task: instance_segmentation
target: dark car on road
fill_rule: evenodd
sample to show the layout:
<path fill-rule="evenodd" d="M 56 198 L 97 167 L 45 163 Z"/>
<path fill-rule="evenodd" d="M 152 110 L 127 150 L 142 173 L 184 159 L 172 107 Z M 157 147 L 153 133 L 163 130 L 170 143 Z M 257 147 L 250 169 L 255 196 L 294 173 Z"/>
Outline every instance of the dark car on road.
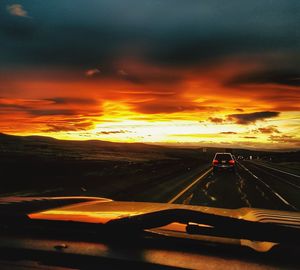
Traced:
<path fill-rule="evenodd" d="M 212 164 L 214 173 L 215 172 L 222 171 L 227 170 L 225 171 L 230 171 L 234 172 L 235 170 L 235 165 L 236 163 L 234 157 L 231 153 L 216 153 L 215 155 Z"/>

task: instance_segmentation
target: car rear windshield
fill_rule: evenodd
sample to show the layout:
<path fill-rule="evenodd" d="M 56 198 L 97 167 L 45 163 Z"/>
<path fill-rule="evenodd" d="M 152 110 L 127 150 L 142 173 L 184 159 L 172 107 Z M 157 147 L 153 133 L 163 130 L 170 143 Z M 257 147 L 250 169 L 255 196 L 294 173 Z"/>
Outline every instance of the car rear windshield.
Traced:
<path fill-rule="evenodd" d="M 226 160 L 227 161 L 232 159 L 232 158 L 230 154 L 217 154 L 215 158 L 215 159 L 220 160 Z"/>

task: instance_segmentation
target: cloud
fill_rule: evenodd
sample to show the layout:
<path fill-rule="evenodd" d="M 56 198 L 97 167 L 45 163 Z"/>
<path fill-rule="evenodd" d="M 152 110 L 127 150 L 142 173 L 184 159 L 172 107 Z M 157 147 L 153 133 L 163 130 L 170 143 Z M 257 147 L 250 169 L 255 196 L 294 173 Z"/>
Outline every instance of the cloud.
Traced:
<path fill-rule="evenodd" d="M 177 0 L 170 13 L 170 1 L 156 1 L 151 4 L 151 8 L 137 0 L 132 0 L 130 4 L 126 5 L 120 1 L 93 1 L 88 6 L 76 0 L 72 6 L 72 11 L 66 11 L 64 1 L 56 1 L 55 8 L 52 7 L 52 2 L 36 1 L 32 7 L 37 15 L 37 34 L 28 43 L 18 47 L 10 46 L 5 47 L 4 54 L 10 54 L 10 61 L 20 65 L 29 64 L 43 65 L 50 64 L 58 66 L 63 65 L 80 68 L 85 67 L 93 67 L 100 63 L 112 67 L 119 59 L 132 56 L 158 66 L 186 67 L 195 66 L 205 67 L 209 64 L 219 63 L 232 56 L 251 55 L 261 53 L 279 51 L 287 55 L 298 50 L 299 38 L 297 34 L 298 18 L 294 6 L 294 1 L 280 1 L 270 6 L 267 1 L 258 1 L 242 5 L 236 0 L 220 8 L 216 1 L 192 1 L 189 5 Z M 9 5 L 7 10 L 12 10 L 19 16 L 29 15 L 20 4 Z M 8 17 L 0 18 L 1 28 L 12 28 Z M 118 21 L 110 20 L 118 13 Z M 13 44 L 13 40 L 7 39 L 7 43 Z"/>
<path fill-rule="evenodd" d="M 242 138 L 251 139 L 257 139 L 257 137 L 255 136 L 245 136 Z"/>
<path fill-rule="evenodd" d="M 227 134 L 225 135 L 237 134 L 237 132 L 234 132 L 229 131 L 225 132 L 220 132 L 220 134 Z"/>
<path fill-rule="evenodd" d="M 96 133 L 99 135 L 105 135 L 118 134 L 131 133 L 131 131 L 125 130 L 113 130 L 111 131 L 100 131 Z"/>
<path fill-rule="evenodd" d="M 244 112 L 244 110 L 240 108 L 236 108 L 235 110 L 240 112 Z"/>
<path fill-rule="evenodd" d="M 275 84 L 293 86 L 300 86 L 300 71 L 295 69 L 296 70 L 286 70 L 283 68 L 279 70 L 274 70 L 268 69 L 270 70 L 264 70 L 252 71 L 245 74 L 238 75 L 231 79 L 225 84 L 228 86 L 233 86 L 247 84 Z"/>
<path fill-rule="evenodd" d="M 225 120 L 221 118 L 213 117 L 209 117 L 208 120 L 213 123 L 217 124 L 221 124 L 225 122 Z"/>
<path fill-rule="evenodd" d="M 97 104 L 96 100 L 88 98 L 81 98 L 63 97 L 53 97 L 55 98 L 50 98 L 45 100 L 51 101 L 56 104 L 75 104 L 88 105 Z"/>
<path fill-rule="evenodd" d="M 196 103 L 186 101 L 182 100 L 175 100 L 165 99 L 161 98 L 160 100 L 156 100 L 143 102 L 132 104 L 134 106 L 134 110 L 137 112 L 147 114 L 171 113 L 186 112 L 207 111 L 212 109 L 213 108 L 202 106 L 200 106 Z"/>
<path fill-rule="evenodd" d="M 47 124 L 47 126 L 48 128 L 43 131 L 48 132 L 58 132 L 75 131 L 79 131 L 91 129 L 93 126 L 94 125 L 90 122 L 75 123 L 69 122 L 65 121 L 67 122 L 65 122 L 61 124 Z"/>
<path fill-rule="evenodd" d="M 85 72 L 85 75 L 89 77 L 92 77 L 102 72 L 97 68 L 93 68 L 95 69 L 90 69 Z"/>
<path fill-rule="evenodd" d="M 122 76 L 126 76 L 129 75 L 125 70 L 121 69 L 120 70 L 119 69 L 117 73 Z"/>
<path fill-rule="evenodd" d="M 100 106 L 97 101 L 91 98 L 64 97 L 44 98 L 37 99 L 27 98 L 0 98 L 0 115 L 1 113 L 0 129 L 8 132 L 12 132 L 12 130 L 29 130 L 32 132 L 57 132 L 80 131 L 91 129 L 96 118 L 98 118 L 102 111 Z"/>
<path fill-rule="evenodd" d="M 11 98 L 0 98 L 0 110 L 5 109 L 5 110 L 16 111 L 25 111 L 25 112 L 32 109 L 32 110 L 36 108 L 44 107 L 52 103 L 46 100 L 38 99 L 31 99 Z"/>
<path fill-rule="evenodd" d="M 27 107 L 22 105 L 16 104 L 1 104 L 0 102 L 0 110 L 5 109 L 5 110 L 7 109 L 18 110 L 22 110 L 27 109 Z"/>
<path fill-rule="evenodd" d="M 124 117 L 155 121 L 163 119 L 186 120 L 205 120 L 203 126 L 212 123 L 222 125 L 235 124 L 247 124 L 277 116 L 284 111 L 299 111 L 300 98 L 298 88 L 299 68 L 298 46 L 300 37 L 297 33 L 298 19 L 294 11 L 295 1 L 273 1 L 271 6 L 265 1 L 246 2 L 242 4 L 238 1 L 230 1 L 220 8 L 217 0 L 189 1 L 174 1 L 170 13 L 170 1 L 153 1 L 148 5 L 144 5 L 143 1 L 133 0 L 128 3 L 124 1 L 92 1 L 87 5 L 80 1 L 72 1 L 72 9 L 66 9 L 65 1 L 32 1 L 28 1 L 25 7 L 30 15 L 34 14 L 34 20 L 11 16 L 5 9 L 0 16 L 1 61 L 0 66 L 0 95 L 4 97 L 16 97 L 42 99 L 51 103 L 39 104 L 16 103 L 0 105 L 1 112 L 9 114 L 10 119 L 17 118 L 21 115 L 29 121 L 38 121 L 37 128 L 58 119 L 90 117 L 97 123 L 103 120 L 95 114 L 103 114 L 104 119 L 112 118 L 117 121 Z M 285 115 L 276 123 L 283 132 L 288 119 L 283 119 Z M 105 111 L 101 104 L 108 102 L 122 105 L 109 107 Z M 252 134 L 266 138 L 260 134 L 271 132 L 264 128 Z M 63 129 L 65 124 L 49 127 L 49 129 Z M 119 20 L 112 20 L 116 13 Z M 6 122 L 3 116 L 0 122 Z M 294 120 L 290 125 L 295 127 Z"/>
<path fill-rule="evenodd" d="M 295 136 L 287 135 L 270 135 L 269 138 L 270 141 L 280 143 L 284 143 L 293 144 L 297 146 L 300 146 L 300 139 L 293 137 Z"/>
<path fill-rule="evenodd" d="M 269 127 L 265 127 L 259 128 L 253 132 L 257 132 L 265 134 L 277 133 L 281 133 L 280 132 L 277 128 L 276 126 L 267 126 Z"/>
<path fill-rule="evenodd" d="M 29 109 L 26 111 L 32 115 L 37 116 L 47 116 L 64 115 L 62 116 L 71 115 L 76 115 L 77 113 L 76 111 L 69 109 L 57 109 L 59 110 L 53 109 Z"/>
<path fill-rule="evenodd" d="M 149 85 L 153 84 L 170 85 L 178 85 L 183 79 L 181 75 L 177 73 L 168 71 L 166 68 L 165 70 L 159 69 L 153 70 L 150 66 L 148 67 L 142 65 L 137 67 L 136 67 L 128 73 L 121 70 L 122 74 L 121 75 L 119 70 L 118 74 L 121 76 L 119 76 L 122 80 L 127 81 L 133 84 L 140 85 Z"/>
<path fill-rule="evenodd" d="M 262 111 L 260 112 L 249 113 L 243 114 L 232 114 L 227 116 L 227 118 L 228 120 L 236 122 L 238 124 L 243 124 L 241 125 L 253 123 L 259 120 L 264 120 L 268 118 L 271 118 L 279 116 L 280 113 L 279 112 L 267 111 Z"/>
<path fill-rule="evenodd" d="M 101 111 L 101 107 L 95 99 L 89 98 L 65 97 L 53 97 L 55 98 L 36 99 L 14 98 L 0 98 L 0 112 L 9 110 L 11 114 L 21 112 L 29 114 L 35 116 L 46 116 L 65 115 L 83 115 L 88 116 L 96 112 L 99 114 Z"/>
<path fill-rule="evenodd" d="M 29 17 L 27 12 L 23 7 L 22 5 L 18 4 L 7 5 L 7 10 L 10 14 L 14 16 L 25 17 Z"/>

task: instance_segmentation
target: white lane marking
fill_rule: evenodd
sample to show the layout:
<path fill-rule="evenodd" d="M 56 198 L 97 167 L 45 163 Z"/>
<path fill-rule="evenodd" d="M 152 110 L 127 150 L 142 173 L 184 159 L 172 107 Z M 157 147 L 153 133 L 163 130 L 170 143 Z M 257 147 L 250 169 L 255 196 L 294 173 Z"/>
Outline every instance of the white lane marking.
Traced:
<path fill-rule="evenodd" d="M 201 180 L 209 174 L 212 170 L 212 168 L 209 169 L 204 173 L 200 176 L 188 186 L 184 189 L 178 194 L 169 201 L 168 203 L 172 203 L 174 202 L 185 193 L 195 185 Z"/>
<path fill-rule="evenodd" d="M 295 210 L 299 210 L 298 209 L 287 201 L 280 195 L 275 191 L 267 184 L 259 178 L 247 168 L 242 164 L 240 163 L 238 164 L 245 170 L 251 174 L 252 176 L 263 184 L 276 196 L 285 204 L 291 207 Z"/>
<path fill-rule="evenodd" d="M 262 163 L 258 163 L 254 162 L 255 165 L 257 165 L 268 168 L 273 170 L 278 171 L 282 173 L 290 175 L 295 177 L 300 178 L 300 176 L 298 175 L 283 171 L 269 166 L 261 164 Z"/>
<path fill-rule="evenodd" d="M 286 178 L 282 179 L 284 178 L 277 176 L 279 175 L 273 172 L 267 171 L 266 171 L 262 165 L 261 167 L 256 163 L 252 163 L 252 165 L 253 165 L 260 170 L 262 170 L 267 174 L 278 179 L 282 182 L 286 183 L 294 187 L 295 188 L 300 189 L 300 185 L 298 185 L 285 179 Z"/>

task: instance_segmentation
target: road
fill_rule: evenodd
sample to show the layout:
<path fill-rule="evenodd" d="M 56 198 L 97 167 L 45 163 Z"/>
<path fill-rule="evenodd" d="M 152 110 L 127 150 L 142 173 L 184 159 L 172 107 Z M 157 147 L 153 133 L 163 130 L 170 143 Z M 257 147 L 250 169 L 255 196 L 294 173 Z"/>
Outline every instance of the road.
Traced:
<path fill-rule="evenodd" d="M 179 175 L 170 174 L 166 173 L 162 175 L 158 172 L 156 177 L 146 182 L 138 182 L 127 189 L 117 184 L 113 193 L 105 193 L 101 184 L 95 185 L 91 189 L 87 183 L 86 189 L 80 188 L 74 184 L 73 189 L 65 189 L 59 186 L 55 189 L 43 190 L 43 192 L 36 190 L 6 194 L 1 196 L 40 196 L 70 196 L 74 195 L 108 197 L 114 200 L 127 201 L 139 201 L 156 202 L 185 204 L 234 209 L 243 207 L 247 207 L 294 211 L 300 211 L 300 176 L 259 162 L 249 161 L 237 162 L 236 172 L 222 172 L 214 173 L 210 164 L 202 164 L 193 169 L 187 170 Z"/>
<path fill-rule="evenodd" d="M 179 203 L 195 205 L 204 205 L 212 207 L 231 208 L 249 207 L 270 209 L 299 211 L 300 207 L 300 176 L 257 163 L 249 161 L 237 162 L 237 168 L 236 172 L 221 172 L 213 173 L 212 170 L 207 170 L 201 175 L 196 178 L 188 185 L 182 188 L 182 190 L 169 199 L 168 203 Z"/>

